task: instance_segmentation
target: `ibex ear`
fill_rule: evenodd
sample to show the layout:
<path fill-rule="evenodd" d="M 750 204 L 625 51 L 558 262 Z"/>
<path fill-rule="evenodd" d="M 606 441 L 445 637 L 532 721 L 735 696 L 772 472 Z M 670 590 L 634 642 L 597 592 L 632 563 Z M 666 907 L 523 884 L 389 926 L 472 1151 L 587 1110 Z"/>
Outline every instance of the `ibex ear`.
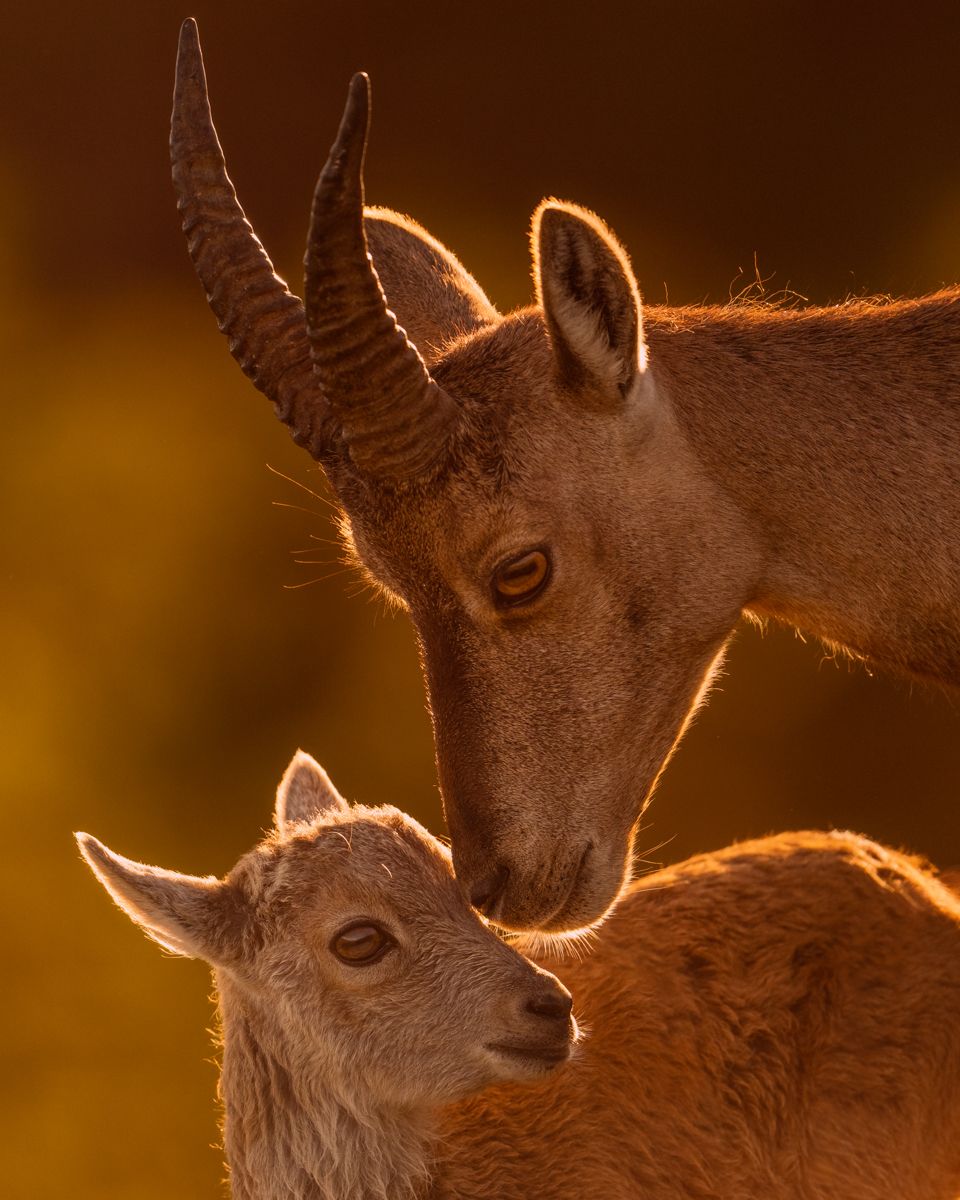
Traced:
<path fill-rule="evenodd" d="M 577 206 L 550 200 L 543 202 L 534 215 L 532 230 L 535 286 L 563 380 L 574 388 L 589 385 L 623 396 L 645 366 L 640 297 L 627 254 L 597 216 Z"/>
<path fill-rule="evenodd" d="M 116 903 L 160 945 L 178 955 L 201 958 L 213 964 L 225 963 L 234 959 L 239 952 L 241 943 L 242 909 L 240 902 L 228 884 L 213 877 L 203 878 L 185 875 L 138 863 L 116 854 L 87 833 L 76 833 L 76 839 L 84 859 Z"/>
<path fill-rule="evenodd" d="M 364 226 L 369 250 L 390 308 L 429 366 L 433 364 L 445 343 L 499 319 L 499 315 L 478 284 L 452 253 L 413 220 L 387 209 L 367 208 L 364 212 Z"/>
<path fill-rule="evenodd" d="M 310 822 L 323 812 L 349 812 L 349 805 L 339 793 L 325 771 L 308 753 L 298 750 L 285 771 L 277 790 L 275 813 L 275 823 L 282 832 L 286 825 L 298 822 Z"/>

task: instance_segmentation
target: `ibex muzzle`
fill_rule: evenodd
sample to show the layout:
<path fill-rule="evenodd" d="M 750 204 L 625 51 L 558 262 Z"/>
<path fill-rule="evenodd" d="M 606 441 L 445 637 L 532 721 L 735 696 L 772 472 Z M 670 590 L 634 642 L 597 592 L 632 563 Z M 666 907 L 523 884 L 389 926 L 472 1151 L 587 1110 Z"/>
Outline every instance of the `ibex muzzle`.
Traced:
<path fill-rule="evenodd" d="M 305 305 L 278 278 L 238 205 L 211 121 L 195 24 L 182 29 L 171 143 L 175 182 L 191 255 L 236 360 L 327 474 L 345 512 L 347 534 L 364 565 L 409 611 L 419 638 L 435 730 L 441 784 L 459 878 L 476 903 L 506 927 L 565 930 L 602 917 L 624 884 L 635 823 L 743 609 L 781 618 L 880 660 L 943 679 L 960 680 L 960 409 L 940 382 L 960 377 L 958 292 L 884 309 L 865 304 L 800 313 L 740 308 L 643 311 L 627 255 L 596 216 L 568 204 L 545 201 L 532 223 L 537 306 L 502 317 L 454 256 L 406 217 L 363 206 L 362 170 L 369 104 L 366 77 L 354 78 L 336 142 L 317 186 L 306 258 Z M 921 393 L 923 420 L 900 420 L 894 453 L 874 406 L 902 407 L 905 390 Z M 912 476 L 901 467 L 911 455 L 924 469 Z M 851 455 L 850 430 L 865 438 Z"/>

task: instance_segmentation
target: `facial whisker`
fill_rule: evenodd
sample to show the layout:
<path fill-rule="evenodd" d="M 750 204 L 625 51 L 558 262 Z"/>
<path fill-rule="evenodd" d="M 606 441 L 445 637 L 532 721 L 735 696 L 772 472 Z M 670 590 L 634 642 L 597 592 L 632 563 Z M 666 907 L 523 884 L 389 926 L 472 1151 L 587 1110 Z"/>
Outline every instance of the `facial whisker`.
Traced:
<path fill-rule="evenodd" d="M 332 501 L 316 492 L 303 483 L 289 476 L 267 463 L 266 467 L 272 473 L 297 487 L 308 494 L 315 499 L 329 507 L 336 509 L 338 507 Z"/>
<path fill-rule="evenodd" d="M 284 584 L 282 585 L 285 590 L 297 590 L 311 586 L 314 584 L 324 582 L 343 574 L 347 573 L 350 568 L 345 568 L 342 570 L 333 572 L 324 576 L 300 583 L 292 584 Z"/>
<path fill-rule="evenodd" d="M 319 519 L 327 519 L 325 514 L 310 509 L 303 506 L 277 500 L 272 500 L 271 505 L 277 507 L 282 507 L 301 512 Z"/>
<path fill-rule="evenodd" d="M 324 545 L 342 549 L 342 545 L 339 541 L 332 539 L 324 539 L 311 534 L 310 536 L 313 541 L 319 545 Z M 290 554 L 311 552 L 317 548 L 315 545 L 300 549 L 291 549 Z"/>

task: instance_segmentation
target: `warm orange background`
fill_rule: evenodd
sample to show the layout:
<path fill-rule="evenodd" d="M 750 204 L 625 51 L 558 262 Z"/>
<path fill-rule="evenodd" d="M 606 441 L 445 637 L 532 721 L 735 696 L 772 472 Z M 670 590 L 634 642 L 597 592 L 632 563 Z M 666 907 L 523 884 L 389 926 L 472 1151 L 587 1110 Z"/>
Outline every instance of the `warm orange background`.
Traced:
<path fill-rule="evenodd" d="M 267 464 L 320 491 L 320 476 L 229 359 L 186 260 L 167 177 L 166 132 L 178 22 L 191 10 L 200 20 L 218 123 L 246 207 L 282 270 L 296 280 L 311 186 L 334 130 L 349 73 L 361 66 L 373 75 L 376 114 L 368 168 L 368 198 L 412 213 L 457 251 L 504 308 L 529 301 L 526 221 L 548 192 L 595 207 L 624 238 L 649 301 L 722 301 L 759 273 L 820 303 L 863 291 L 917 293 L 960 278 L 960 10 L 957 5 L 734 2 L 405 4 L 381 2 L 126 2 L 10 6 L 0 42 L 0 339 L 4 400 L 0 593 L 5 629 L 0 676 L 0 737 L 6 819 L 4 984 L 0 994 L 3 1195 L 34 1200 L 155 1200 L 219 1193 L 206 969 L 165 960 L 106 900 L 76 857 L 69 831 L 85 827 L 124 853 L 196 873 L 223 872 L 269 819 L 272 787 L 297 744 L 314 751 L 350 797 L 397 802 L 440 829 L 430 737 L 410 627 L 361 595 L 351 574 L 285 591 L 338 569 L 325 507 L 266 469 Z M 951 699 L 833 662 L 789 633 L 742 631 L 726 676 L 670 771 L 641 838 L 665 861 L 748 834 L 802 825 L 846 825 L 960 864 L 960 718 Z M 292 551 L 309 545 L 333 567 L 296 565 Z"/>

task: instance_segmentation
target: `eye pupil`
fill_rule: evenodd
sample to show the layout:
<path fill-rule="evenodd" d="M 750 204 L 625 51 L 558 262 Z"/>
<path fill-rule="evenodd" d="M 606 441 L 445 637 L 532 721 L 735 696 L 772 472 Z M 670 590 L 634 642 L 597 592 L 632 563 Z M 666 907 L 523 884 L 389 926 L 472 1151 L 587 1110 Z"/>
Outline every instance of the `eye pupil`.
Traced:
<path fill-rule="evenodd" d="M 392 943 L 392 939 L 379 927 L 370 923 L 361 923 L 342 930 L 333 940 L 331 947 L 336 956 L 346 963 L 371 963 L 383 955 Z"/>
<path fill-rule="evenodd" d="M 526 586 L 529 582 L 538 572 L 538 563 L 531 557 L 512 567 L 505 568 L 501 578 L 502 582 L 507 585 Z"/>
<path fill-rule="evenodd" d="M 502 606 L 520 603 L 531 599 L 543 589 L 549 577 L 550 564 L 546 554 L 540 550 L 532 550 L 501 565 L 494 573 L 493 583 L 496 601 Z"/>

